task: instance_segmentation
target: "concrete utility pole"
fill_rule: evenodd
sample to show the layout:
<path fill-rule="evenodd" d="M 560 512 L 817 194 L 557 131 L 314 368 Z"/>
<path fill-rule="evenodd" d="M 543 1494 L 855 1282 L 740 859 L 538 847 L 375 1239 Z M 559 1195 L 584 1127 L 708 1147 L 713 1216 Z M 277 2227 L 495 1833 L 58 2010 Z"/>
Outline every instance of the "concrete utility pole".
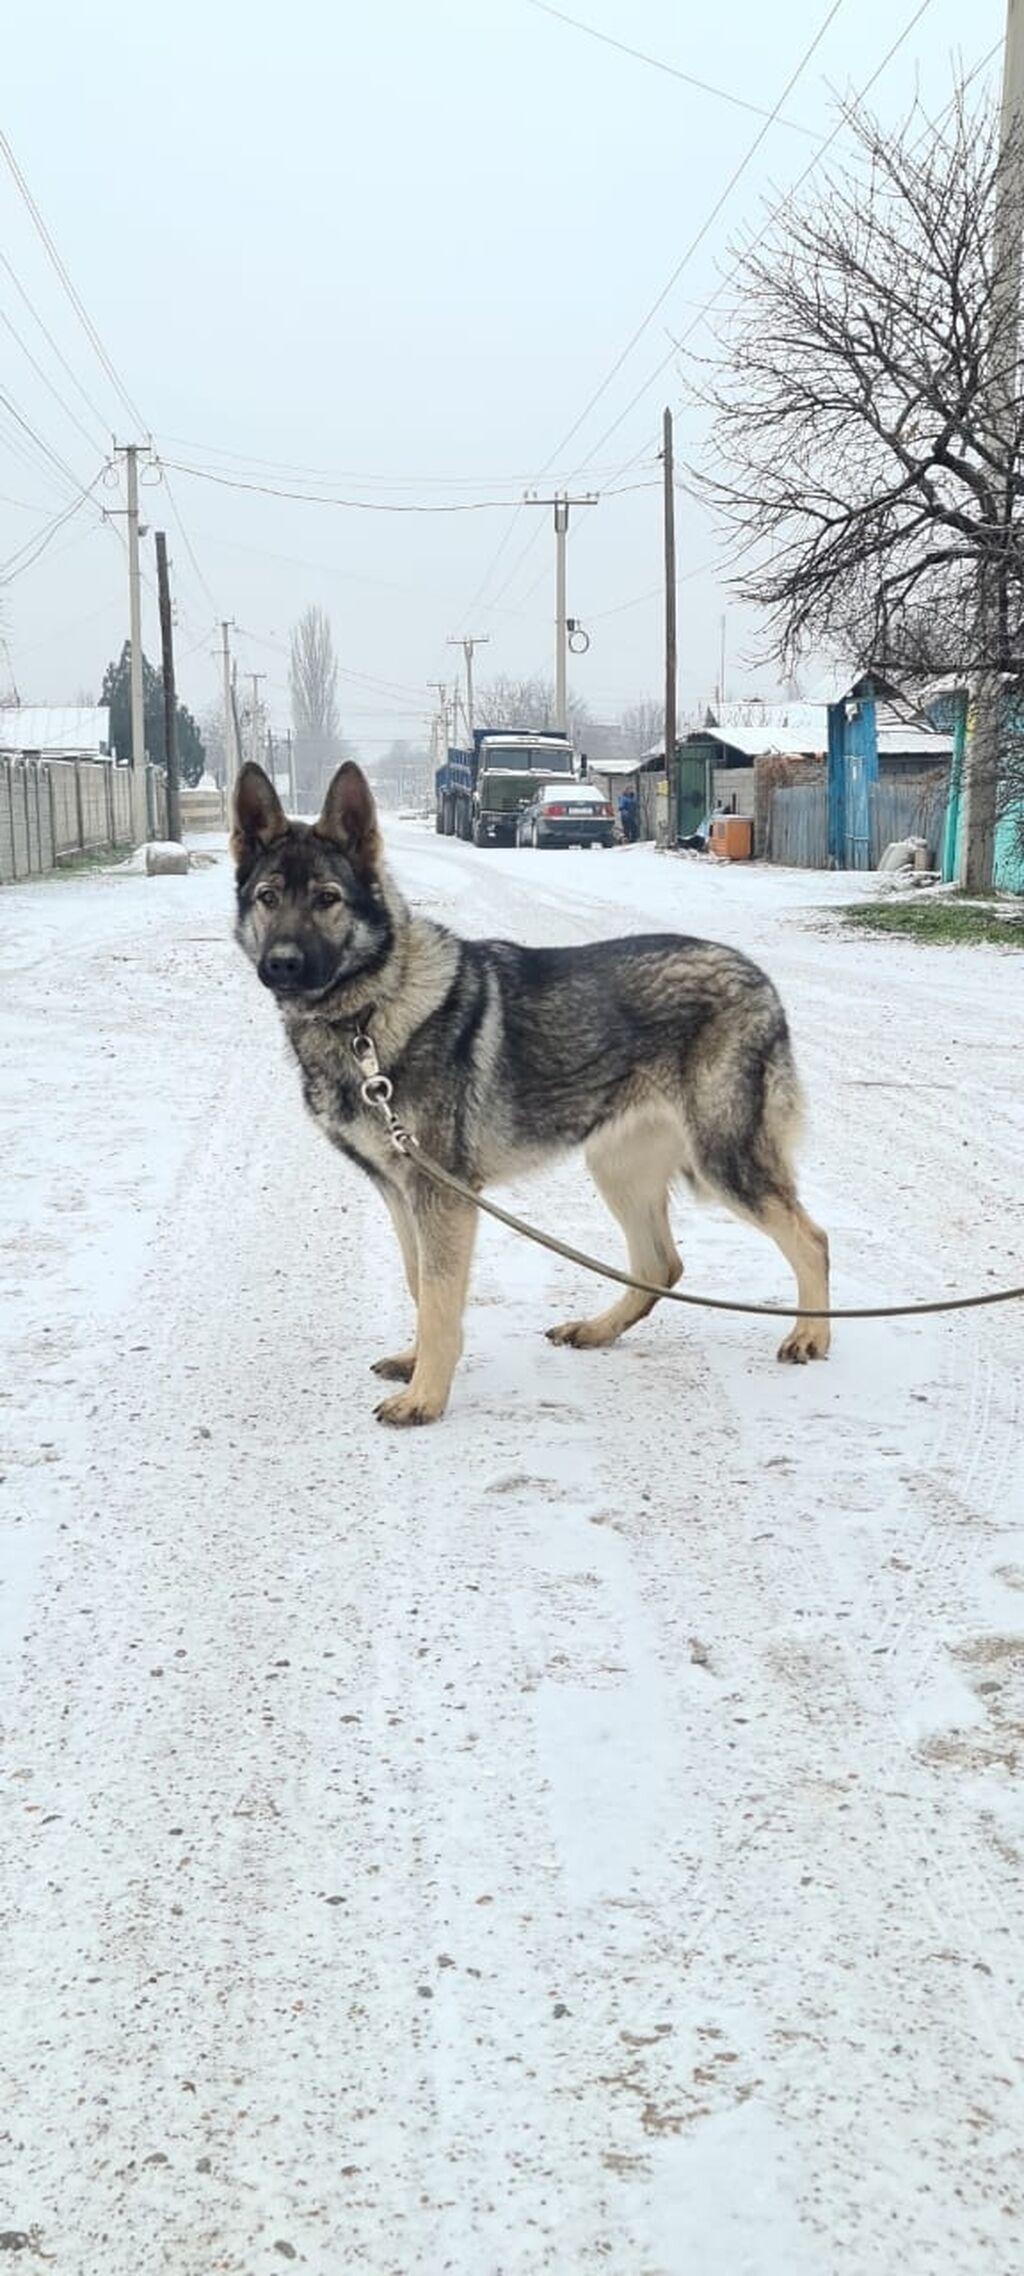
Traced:
<path fill-rule="evenodd" d="M 141 575 L 139 549 L 138 457 L 141 445 L 119 446 L 115 444 L 116 455 L 126 460 L 130 625 L 132 816 L 133 840 L 143 845 L 148 837 L 148 816 L 141 622 Z"/>
<path fill-rule="evenodd" d="M 468 733 L 468 742 L 472 743 L 474 722 L 473 657 L 476 646 L 488 644 L 490 636 L 486 635 L 475 636 L 448 636 L 447 645 L 461 646 L 465 658 L 466 680 L 466 699 L 463 707 Z"/>
<path fill-rule="evenodd" d="M 449 701 L 446 683 L 429 681 L 428 686 L 437 693 L 439 701 L 439 721 L 441 740 L 441 761 L 446 758 L 449 739 L 448 721 L 449 717 Z"/>
<path fill-rule="evenodd" d="M 288 761 L 289 801 L 289 812 L 295 814 L 296 796 L 293 731 L 290 727 L 286 732 Z"/>
<path fill-rule="evenodd" d="M 1007 0 L 999 159 L 993 231 L 992 319 L 987 351 L 991 413 L 1007 459 L 1003 502 L 1007 527 L 1011 518 L 1013 469 L 1009 462 L 1013 447 L 1020 364 L 1021 271 L 1024 226 L 1024 0 Z M 977 607 L 978 668 L 971 693 L 972 712 L 965 755 L 959 870 L 959 883 L 970 892 L 991 891 L 1005 695 L 1001 673 L 989 663 L 993 636 L 999 624 L 999 566 L 985 561 L 979 571 Z"/>
<path fill-rule="evenodd" d="M 250 727 L 250 757 L 254 763 L 259 763 L 260 742 L 259 727 L 259 709 L 258 682 L 266 678 L 265 672 L 250 672 L 248 676 L 252 684 L 252 711 Z"/>
<path fill-rule="evenodd" d="M 663 450 L 665 591 L 665 745 L 667 812 L 667 843 L 671 846 L 676 843 L 678 835 L 678 803 L 676 790 L 677 672 L 676 554 L 675 547 L 673 422 L 671 410 L 666 408 L 663 414 Z"/>
<path fill-rule="evenodd" d="M 231 800 L 239 761 L 239 753 L 236 740 L 233 695 L 232 663 L 229 637 L 234 620 L 222 620 L 221 625 L 221 654 L 223 682 L 225 777 L 224 785 L 225 815 L 229 828 Z"/>
<path fill-rule="evenodd" d="M 164 708 L 167 812 L 167 834 L 169 839 L 180 843 L 182 839 L 179 772 L 177 746 L 177 711 L 174 666 L 171 604 L 165 531 L 156 531 L 155 537 L 162 650 L 162 668 Z"/>
<path fill-rule="evenodd" d="M 530 505 L 548 506 L 553 509 L 556 555 L 555 612 L 555 726 L 563 734 L 568 733 L 567 679 L 568 628 L 566 618 L 566 546 L 571 508 L 597 504 L 597 495 L 593 493 L 572 497 L 564 492 L 543 499 L 528 494 L 525 502 Z"/>

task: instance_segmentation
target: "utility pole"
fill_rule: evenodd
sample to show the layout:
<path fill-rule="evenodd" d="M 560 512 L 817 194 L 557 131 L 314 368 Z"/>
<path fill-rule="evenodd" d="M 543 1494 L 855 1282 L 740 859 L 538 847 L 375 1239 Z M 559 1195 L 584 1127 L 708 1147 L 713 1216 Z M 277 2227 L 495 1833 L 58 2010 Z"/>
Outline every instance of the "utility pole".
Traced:
<path fill-rule="evenodd" d="M 441 762 L 446 759 L 448 744 L 448 695 L 446 683 L 430 681 L 427 685 L 437 693 L 439 701 L 439 719 L 441 746 Z"/>
<path fill-rule="evenodd" d="M 116 456 L 125 458 L 127 475 L 127 512 L 129 568 L 132 809 L 133 839 L 143 845 L 148 838 L 148 814 L 141 625 L 141 575 L 139 549 L 138 457 L 141 445 L 118 446 L 115 442 Z"/>
<path fill-rule="evenodd" d="M 678 835 L 678 805 L 676 792 L 677 680 L 676 552 L 675 545 L 673 421 L 671 410 L 666 408 L 663 414 L 663 450 L 665 593 L 665 743 L 667 810 L 667 844 L 674 846 Z"/>
<path fill-rule="evenodd" d="M 174 668 L 171 606 L 165 531 L 156 531 L 155 536 L 162 651 L 162 670 L 164 707 L 167 816 L 168 839 L 181 843 L 182 838 L 179 772 L 177 746 L 177 711 Z"/>
<path fill-rule="evenodd" d="M 239 752 L 236 739 L 233 694 L 232 664 L 229 636 L 234 620 L 222 620 L 221 625 L 221 654 L 223 681 L 223 689 L 225 776 L 224 785 L 225 817 L 230 828 L 231 799 L 239 761 Z"/>
<path fill-rule="evenodd" d="M 555 605 L 555 726 L 563 734 L 568 732 L 567 682 L 568 631 L 566 617 L 566 547 L 571 507 L 593 505 L 598 502 L 595 492 L 571 498 L 565 491 L 543 499 L 528 493 L 525 502 L 530 505 L 550 506 L 553 510 L 556 558 Z"/>
<path fill-rule="evenodd" d="M 259 681 L 266 678 L 265 672 L 250 672 L 248 676 L 252 684 L 252 713 L 250 727 L 250 758 L 255 763 L 259 763 L 259 708 L 258 685 Z"/>
<path fill-rule="evenodd" d="M 1001 504 L 1007 533 L 1011 528 L 1015 468 L 1013 462 L 1018 389 L 1022 251 L 1024 242 L 1024 0 L 1007 0 L 999 155 L 992 243 L 992 312 L 987 354 L 991 417 L 1004 454 Z M 971 893 L 991 891 L 1006 694 L 998 656 L 991 652 L 1000 642 L 1004 568 L 999 558 L 981 561 L 977 601 L 977 659 L 964 764 L 959 883 Z"/>
<path fill-rule="evenodd" d="M 476 647 L 489 643 L 490 635 L 478 635 L 474 636 L 448 636 L 447 645 L 461 646 L 465 658 L 466 680 L 466 699 L 463 707 L 468 733 L 468 742 L 472 743 L 474 724 L 473 658 Z"/>
<path fill-rule="evenodd" d="M 289 800 L 289 812 L 294 814 L 296 801 L 293 730 L 289 728 L 286 734 L 288 761 Z"/>

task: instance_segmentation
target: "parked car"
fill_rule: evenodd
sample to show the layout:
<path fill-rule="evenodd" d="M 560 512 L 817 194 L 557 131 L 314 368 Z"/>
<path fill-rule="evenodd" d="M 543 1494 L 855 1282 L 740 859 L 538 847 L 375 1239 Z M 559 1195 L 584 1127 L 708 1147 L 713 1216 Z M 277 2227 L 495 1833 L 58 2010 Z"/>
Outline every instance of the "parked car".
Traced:
<path fill-rule="evenodd" d="M 520 812 L 517 835 L 518 844 L 537 847 L 611 845 L 616 837 L 613 809 L 590 784 L 578 782 L 547 782 Z"/>

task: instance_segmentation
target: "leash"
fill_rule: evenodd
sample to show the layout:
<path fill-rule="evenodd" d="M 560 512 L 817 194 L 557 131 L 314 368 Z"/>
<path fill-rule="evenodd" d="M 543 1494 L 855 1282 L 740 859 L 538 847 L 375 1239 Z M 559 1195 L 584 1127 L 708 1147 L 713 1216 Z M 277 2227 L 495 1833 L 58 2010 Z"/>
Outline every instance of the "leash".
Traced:
<path fill-rule="evenodd" d="M 631 1275 L 535 1227 L 491 1201 L 426 1155 L 412 1132 L 401 1121 L 393 1109 L 393 1084 L 381 1071 L 374 1043 L 365 1029 L 355 1029 L 351 1047 L 363 1078 L 360 1088 L 362 1101 L 381 1115 L 396 1153 L 409 1161 L 433 1183 L 448 1190 L 522 1237 L 591 1273 L 652 1297 L 706 1310 L 792 1319 L 795 1305 L 776 1305 L 718 1298 L 665 1287 Z M 1024 1285 L 983 1293 L 908 1304 L 816 1310 L 797 1307 L 801 1319 L 868 1320 L 926 1316 L 989 1307 L 1024 1299 Z"/>

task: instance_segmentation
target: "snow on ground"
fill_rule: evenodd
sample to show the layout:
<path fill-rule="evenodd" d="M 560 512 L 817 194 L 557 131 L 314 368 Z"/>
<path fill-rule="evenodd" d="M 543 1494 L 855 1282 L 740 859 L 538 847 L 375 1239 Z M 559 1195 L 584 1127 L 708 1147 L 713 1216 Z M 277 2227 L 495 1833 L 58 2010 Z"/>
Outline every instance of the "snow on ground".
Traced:
<path fill-rule="evenodd" d="M 1024 1309 L 841 1329 L 828 1367 L 778 1369 L 773 1323 L 663 1309 L 611 1354 L 552 1350 L 542 1327 L 600 1296 L 596 1284 L 485 1222 L 451 1414 L 437 1430 L 394 1437 L 373 1424 L 369 1359 L 404 1338 L 408 1303 L 380 1202 L 304 1119 L 273 1009 L 229 940 L 229 880 L 225 863 L 154 881 L 126 869 L 7 891 L 0 898 L 0 1062 L 4 1132 L 0 1536 L 3 1990 L 0 2006 L 0 2245 L 74 2276 L 259 2276 L 292 2261 L 323 2276 L 591 2276 L 1012 2276 L 1022 2259 L 1024 1503 L 1019 1405 Z M 805 1196 L 833 1238 L 837 1301 L 899 1299 L 1023 1277 L 1024 1000 L 1013 956 L 847 937 L 828 914 L 850 880 L 615 854 L 481 853 L 396 823 L 391 851 L 407 890 L 445 920 L 547 943 L 666 923 L 734 940 L 764 960 L 786 994 L 812 1107 Z M 690 1286 L 787 1301 L 787 1271 L 765 1242 L 720 1215 L 678 1210 Z M 571 1164 L 513 1195 L 574 1242 L 619 1254 L 596 1197 Z"/>

